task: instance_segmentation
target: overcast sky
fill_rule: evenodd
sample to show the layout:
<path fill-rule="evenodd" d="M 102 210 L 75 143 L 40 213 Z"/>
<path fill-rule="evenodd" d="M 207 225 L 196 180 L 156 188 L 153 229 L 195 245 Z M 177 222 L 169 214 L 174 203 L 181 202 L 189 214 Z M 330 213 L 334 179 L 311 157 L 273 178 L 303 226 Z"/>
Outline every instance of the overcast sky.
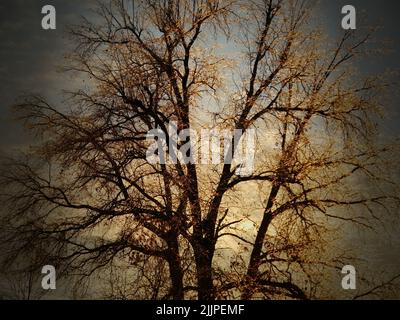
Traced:
<path fill-rule="evenodd" d="M 24 143 L 26 137 L 21 130 L 21 126 L 10 120 L 9 107 L 20 94 L 31 92 L 40 93 L 50 98 L 59 96 L 60 89 L 67 89 L 72 81 L 64 74 L 60 74 L 57 67 L 63 65 L 63 57 L 70 49 L 66 35 L 66 26 L 77 23 L 81 16 L 90 16 L 90 8 L 94 8 L 95 0 L 80 1 L 76 0 L 63 1 L 59 0 L 2 0 L 0 4 L 0 107 L 0 147 L 5 151 L 17 143 Z M 384 56 L 370 58 L 362 64 L 361 70 L 366 73 L 373 72 L 381 72 L 388 69 L 400 69 L 400 43 L 399 39 L 400 31 L 400 21 L 397 16 L 400 8 L 400 2 L 395 0 L 378 1 L 374 0 L 361 0 L 343 1 L 321 0 L 321 15 L 315 18 L 326 22 L 329 31 L 334 35 L 341 30 L 341 7 L 346 4 L 352 4 L 356 7 L 358 16 L 358 26 L 369 25 L 381 25 L 377 39 L 382 40 L 391 39 L 394 51 Z M 391 98 L 391 106 L 387 108 L 390 115 L 385 123 L 387 133 L 393 136 L 399 136 L 400 130 L 400 115 L 396 108 L 399 104 L 399 98 L 397 94 Z M 57 11 L 57 30 L 44 31 L 41 27 L 41 8 L 48 3 L 54 5 Z"/>
<path fill-rule="evenodd" d="M 76 79 L 72 79 L 58 71 L 58 67 L 63 65 L 63 58 L 70 49 L 66 35 L 66 26 L 77 23 L 81 15 L 90 16 L 90 8 L 94 8 L 95 0 L 70 0 L 66 1 L 56 0 L 1 0 L 0 5 L 0 143 L 0 153 L 5 153 L 16 146 L 26 143 L 29 138 L 23 131 L 20 124 L 12 121 L 9 109 L 17 97 L 24 93 L 39 93 L 47 97 L 51 100 L 57 100 L 62 89 L 68 89 L 71 83 L 80 84 Z M 341 31 L 341 7 L 349 3 L 356 7 L 358 15 L 358 26 L 373 25 L 381 26 L 376 36 L 379 41 L 390 40 L 393 51 L 384 56 L 380 56 L 364 60 L 359 67 L 363 73 L 380 73 L 386 70 L 400 70 L 400 20 L 398 16 L 400 9 L 400 0 L 385 0 L 381 1 L 373 0 L 321 0 L 321 14 L 315 18 L 325 22 L 329 32 L 333 36 Z M 399 266 L 400 242 L 398 236 L 399 229 L 395 227 L 387 232 L 393 235 L 389 243 L 380 241 L 382 234 L 375 235 L 374 247 L 371 254 L 382 263 L 390 264 L 392 269 Z M 394 87 L 387 108 L 388 118 L 382 123 L 385 136 L 400 137 L 400 100 L 398 91 Z M 48 3 L 54 5 L 57 11 L 57 30 L 46 31 L 41 28 L 41 8 Z M 378 42 L 371 46 L 381 46 Z M 392 80 L 399 80 L 394 76 Z"/>
<path fill-rule="evenodd" d="M 63 58 L 70 49 L 66 27 L 77 23 L 82 15 L 90 15 L 90 8 L 94 7 L 95 1 L 89 0 L 82 1 L 76 0 L 63 1 L 59 0 L 46 1 L 38 0 L 2 0 L 0 4 L 0 97 L 0 145 L 4 151 L 16 144 L 24 143 L 27 138 L 21 130 L 21 126 L 10 120 L 9 106 L 14 103 L 15 99 L 23 93 L 39 93 L 51 99 L 57 97 L 62 89 L 70 88 L 71 78 L 59 72 L 59 67 L 63 65 Z M 51 4 L 56 8 L 57 16 L 57 30 L 43 30 L 41 26 L 42 15 L 41 10 L 45 4 Z"/>
<path fill-rule="evenodd" d="M 21 126 L 10 120 L 9 107 L 20 94 L 31 92 L 40 93 L 50 98 L 59 96 L 60 89 L 67 89 L 71 81 L 65 74 L 60 74 L 57 70 L 57 66 L 62 66 L 64 55 L 70 50 L 66 36 L 66 26 L 77 23 L 81 15 L 90 16 L 90 10 L 95 4 L 95 0 L 70 0 L 66 1 L 58 0 L 2 0 L 0 4 L 0 97 L 0 147 L 3 152 L 11 148 L 17 143 L 24 143 L 27 138 L 21 130 Z M 315 18 L 325 22 L 332 35 L 340 32 L 341 10 L 342 6 L 346 4 L 352 4 L 356 7 L 358 16 L 358 26 L 369 25 L 381 25 L 377 39 L 382 40 L 391 39 L 394 51 L 382 57 L 369 58 L 361 67 L 362 72 L 381 72 L 388 69 L 400 69 L 400 43 L 399 39 L 400 31 L 400 20 L 398 14 L 400 7 L 400 2 L 395 0 L 378 1 L 374 0 L 359 0 L 345 1 L 321 0 L 321 15 Z M 391 99 L 391 105 L 387 107 L 390 115 L 384 125 L 387 133 L 393 136 L 399 136 L 400 130 L 400 114 L 397 109 L 399 98 L 397 93 Z M 54 5 L 57 11 L 57 30 L 44 31 L 41 27 L 41 8 L 48 3 Z"/>

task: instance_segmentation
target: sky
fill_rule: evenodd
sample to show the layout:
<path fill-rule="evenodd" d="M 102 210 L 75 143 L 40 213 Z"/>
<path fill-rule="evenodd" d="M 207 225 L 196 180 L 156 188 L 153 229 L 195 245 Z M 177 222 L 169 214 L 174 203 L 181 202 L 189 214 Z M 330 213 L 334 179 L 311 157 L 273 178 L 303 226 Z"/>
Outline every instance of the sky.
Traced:
<path fill-rule="evenodd" d="M 33 0 L 28 1 L 20 0 L 6 0 L 0 2 L 0 95 L 1 99 L 0 108 L 0 149 L 4 152 L 20 144 L 25 144 L 29 139 L 19 124 L 12 120 L 14 116 L 10 111 L 10 107 L 19 96 L 29 93 L 38 93 L 53 100 L 59 96 L 60 90 L 70 88 L 74 80 L 59 71 L 64 64 L 64 57 L 71 49 L 68 33 L 67 26 L 78 23 L 82 15 L 87 17 L 96 2 L 92 0 L 45 1 Z M 41 13 L 42 7 L 47 4 L 51 4 L 56 8 L 57 30 L 43 30 L 41 26 L 42 15 Z"/>
<path fill-rule="evenodd" d="M 81 80 L 61 72 L 60 68 L 65 64 L 64 57 L 72 48 L 67 35 L 67 27 L 78 23 L 81 16 L 92 16 L 91 9 L 95 7 L 95 0 L 44 0 L 1 0 L 0 5 L 0 142 L 0 154 L 6 154 L 19 147 L 28 144 L 32 139 L 23 129 L 22 124 L 14 121 L 10 108 L 19 96 L 28 93 L 38 93 L 54 101 L 59 101 L 61 90 L 82 85 Z M 329 33 L 335 37 L 341 30 L 341 9 L 344 5 L 351 4 L 357 9 L 357 27 L 379 26 L 374 42 L 369 43 L 371 48 L 378 48 L 389 39 L 391 49 L 389 53 L 365 59 L 360 63 L 359 68 L 362 73 L 369 74 L 400 70 L 400 20 L 398 16 L 400 5 L 399 0 L 320 0 L 320 14 L 314 18 L 324 23 Z M 391 270 L 400 269 L 400 249 L 399 228 L 393 225 L 390 230 L 383 231 L 373 234 L 351 235 L 348 240 L 362 245 L 366 240 L 369 244 L 365 256 L 376 264 L 389 265 Z M 400 114 L 399 107 L 400 97 L 398 87 L 394 86 L 390 93 L 386 107 L 387 118 L 381 121 L 383 138 L 400 138 Z M 46 4 L 54 5 L 57 13 L 57 30 L 42 30 L 41 25 L 42 16 L 41 9 Z M 399 77 L 395 75 L 391 79 L 398 82 Z"/>
<path fill-rule="evenodd" d="M 0 112 L 0 150 L 4 152 L 17 145 L 26 143 L 29 138 L 23 131 L 20 124 L 15 122 L 9 108 L 15 101 L 17 97 L 27 93 L 39 93 L 51 99 L 59 97 L 60 90 L 68 88 L 73 84 L 78 85 L 77 80 L 59 72 L 59 68 L 65 64 L 64 57 L 71 49 L 67 33 L 67 26 L 78 23 L 81 16 L 91 16 L 91 11 L 95 6 L 95 0 L 87 0 L 83 1 L 75 0 L 64 1 L 60 0 L 45 1 L 39 0 L 2 0 L 0 4 Z M 365 59 L 360 66 L 360 70 L 366 73 L 381 72 L 389 70 L 400 70 L 400 22 L 397 15 L 400 9 L 400 3 L 395 0 L 378 1 L 374 0 L 354 0 L 350 1 L 334 0 L 320 0 L 320 15 L 314 18 L 324 22 L 333 36 L 341 31 L 341 8 L 346 4 L 353 4 L 357 10 L 357 26 L 361 28 L 365 26 L 380 26 L 376 38 L 376 43 L 370 43 L 371 47 L 377 47 L 390 38 L 392 51 L 386 55 Z M 393 137 L 398 137 L 400 133 L 400 114 L 397 107 L 400 100 L 398 92 L 392 92 L 387 110 L 388 116 L 383 125 L 386 133 Z M 42 30 L 41 25 L 41 8 L 47 4 L 52 4 L 56 8 L 57 16 L 57 30 Z"/>

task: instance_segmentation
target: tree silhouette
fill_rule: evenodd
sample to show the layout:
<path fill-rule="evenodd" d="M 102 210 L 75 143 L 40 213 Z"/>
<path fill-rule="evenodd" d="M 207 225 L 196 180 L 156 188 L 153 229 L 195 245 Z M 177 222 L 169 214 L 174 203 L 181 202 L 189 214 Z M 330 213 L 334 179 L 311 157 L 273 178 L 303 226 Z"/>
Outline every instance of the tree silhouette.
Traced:
<path fill-rule="evenodd" d="M 2 176 L 2 184 L 7 189 L 3 194 L 10 210 L 5 218 L 11 231 L 7 233 L 8 262 L 30 250 L 32 244 L 41 243 L 46 249 L 35 264 L 54 264 L 62 275 L 86 279 L 100 270 L 108 270 L 113 276 L 109 296 L 146 299 L 285 298 L 305 299 L 318 297 L 318 287 L 325 269 L 341 266 L 345 257 L 328 260 L 324 254 L 324 247 L 337 223 L 343 221 L 364 225 L 375 215 L 376 208 L 388 208 L 395 198 L 386 192 L 370 192 L 355 187 L 357 180 L 374 185 L 384 179 L 377 170 L 382 155 L 387 149 L 374 146 L 375 117 L 380 105 L 380 89 L 385 86 L 378 77 L 361 79 L 352 73 L 352 61 L 363 53 L 362 48 L 368 38 L 353 31 L 344 31 L 340 41 L 329 41 L 313 22 L 313 4 L 302 0 L 192 0 L 135 1 L 129 10 L 126 1 L 113 1 L 98 6 L 99 19 L 92 22 L 86 20 L 72 31 L 77 46 L 70 58 L 69 70 L 87 77 L 88 85 L 70 94 L 61 106 L 53 106 L 41 96 L 28 96 L 16 106 L 20 117 L 41 142 L 30 148 L 24 160 L 11 160 Z M 178 130 L 224 129 L 256 132 L 255 168 L 251 175 L 237 175 L 237 166 L 231 163 L 206 165 L 180 162 L 161 164 L 150 163 L 146 156 L 150 143 L 146 137 L 148 132 L 158 128 L 166 135 L 166 153 L 170 155 L 168 124 L 176 122 Z M 233 155 L 238 152 L 238 143 L 231 139 L 228 152 Z M 117 286 L 125 276 L 126 289 Z M 195 142 L 189 137 L 178 145 Z"/>

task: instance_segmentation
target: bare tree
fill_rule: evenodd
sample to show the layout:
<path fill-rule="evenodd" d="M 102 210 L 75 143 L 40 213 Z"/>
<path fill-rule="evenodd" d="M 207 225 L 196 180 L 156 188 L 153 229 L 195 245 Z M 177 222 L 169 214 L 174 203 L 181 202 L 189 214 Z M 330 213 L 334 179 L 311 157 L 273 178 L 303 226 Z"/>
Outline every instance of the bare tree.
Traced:
<path fill-rule="evenodd" d="M 4 195 L 9 206 L 8 223 L 17 231 L 8 239 L 11 252 L 22 254 L 29 243 L 46 243 L 49 250 L 37 263 L 52 261 L 67 275 L 79 275 L 85 280 L 99 270 L 107 270 L 119 279 L 124 271 L 132 277 L 129 292 L 114 285 L 111 294 L 121 298 L 180 299 L 196 297 L 200 299 L 231 298 L 285 298 L 306 299 L 316 297 L 323 268 L 337 267 L 339 260 L 326 260 L 323 252 L 328 230 L 334 228 L 337 220 L 368 226 L 368 218 L 374 218 L 376 208 L 389 209 L 395 198 L 386 192 L 368 192 L 354 187 L 360 179 L 374 185 L 385 180 L 377 170 L 381 155 L 388 149 L 374 147 L 375 115 L 379 107 L 379 92 L 383 85 L 379 78 L 358 79 L 351 73 L 352 61 L 360 54 L 368 38 L 346 30 L 339 42 L 329 41 L 312 23 L 313 3 L 301 0 L 193 0 L 134 1 L 128 10 L 126 1 L 113 1 L 99 6 L 100 23 L 86 21 L 72 32 L 77 45 L 68 70 L 85 76 L 91 82 L 88 87 L 72 93 L 62 107 L 53 106 L 42 97 L 28 97 L 16 107 L 29 129 L 41 136 L 42 142 L 30 150 L 27 160 L 12 160 L 3 174 Z M 238 130 L 244 134 L 252 128 L 258 133 L 254 172 L 247 176 L 237 175 L 237 168 L 225 158 L 224 165 L 203 166 L 193 163 L 153 164 L 145 157 L 150 144 L 145 135 L 151 130 L 159 128 L 165 134 L 167 147 L 173 138 L 167 128 L 174 121 L 179 130 L 204 128 Z M 232 246 L 237 240 L 241 243 L 229 259 L 221 253 L 221 246 Z M 232 138 L 225 157 L 238 153 L 238 141 Z M 238 208 L 248 200 L 254 204 L 253 208 Z M 194 145 L 193 136 L 179 143 Z M 217 43 L 229 43 L 225 49 L 218 48 Z M 166 148 L 168 156 L 174 151 Z"/>

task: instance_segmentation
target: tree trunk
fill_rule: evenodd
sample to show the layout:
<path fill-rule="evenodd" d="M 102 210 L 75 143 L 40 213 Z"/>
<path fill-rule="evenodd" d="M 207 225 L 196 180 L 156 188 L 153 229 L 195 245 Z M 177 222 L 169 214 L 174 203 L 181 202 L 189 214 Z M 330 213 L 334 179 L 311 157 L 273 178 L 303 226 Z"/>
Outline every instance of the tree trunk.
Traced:
<path fill-rule="evenodd" d="M 168 241 L 169 249 L 169 255 L 167 258 L 168 263 L 171 282 L 171 295 L 174 300 L 184 300 L 183 277 L 183 272 L 181 264 L 181 261 L 179 253 L 179 249 L 178 238 L 173 239 Z"/>
<path fill-rule="evenodd" d="M 213 300 L 215 299 L 213 283 L 212 270 L 212 259 L 209 255 L 207 251 L 199 249 L 203 252 L 195 252 L 196 258 L 195 256 L 197 273 L 198 291 L 198 300 Z"/>

